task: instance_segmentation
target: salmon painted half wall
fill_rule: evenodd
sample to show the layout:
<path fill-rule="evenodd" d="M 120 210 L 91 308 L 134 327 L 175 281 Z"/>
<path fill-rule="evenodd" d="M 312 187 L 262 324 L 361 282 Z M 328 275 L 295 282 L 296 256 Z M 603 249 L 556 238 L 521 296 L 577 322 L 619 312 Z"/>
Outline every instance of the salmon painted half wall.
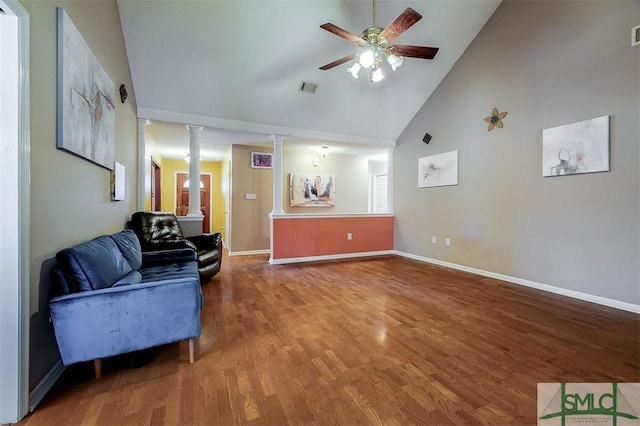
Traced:
<path fill-rule="evenodd" d="M 333 255 L 340 258 L 392 253 L 394 238 L 394 215 L 353 214 L 355 215 L 289 215 L 272 217 L 272 250 L 270 262 L 275 264 L 295 262 L 309 260 L 319 260 L 330 259 Z"/>

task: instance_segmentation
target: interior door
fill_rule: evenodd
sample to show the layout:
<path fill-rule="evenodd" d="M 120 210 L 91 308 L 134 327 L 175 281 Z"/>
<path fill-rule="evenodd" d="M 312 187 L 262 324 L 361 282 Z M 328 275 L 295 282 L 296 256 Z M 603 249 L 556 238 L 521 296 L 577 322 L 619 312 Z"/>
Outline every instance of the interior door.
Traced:
<path fill-rule="evenodd" d="M 387 189 L 388 175 L 385 174 L 381 175 L 375 175 L 374 182 L 374 213 L 383 213 L 387 212 Z"/>
<path fill-rule="evenodd" d="M 200 212 L 204 215 L 203 226 L 203 233 L 210 233 L 211 225 L 211 175 L 207 174 L 201 174 L 199 183 L 200 189 Z M 186 183 L 189 179 L 189 173 L 179 172 L 178 171 L 176 181 L 176 215 L 186 215 L 189 210 L 189 189 L 191 182 Z"/>

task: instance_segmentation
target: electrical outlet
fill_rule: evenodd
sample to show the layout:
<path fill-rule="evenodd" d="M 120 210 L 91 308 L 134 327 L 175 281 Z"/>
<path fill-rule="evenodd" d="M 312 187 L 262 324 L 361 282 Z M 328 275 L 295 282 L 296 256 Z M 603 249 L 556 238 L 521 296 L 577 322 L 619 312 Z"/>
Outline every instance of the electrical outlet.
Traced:
<path fill-rule="evenodd" d="M 437 244 L 437 240 L 436 236 L 432 236 L 431 239 L 432 244 Z"/>
<path fill-rule="evenodd" d="M 348 232 L 350 233 L 347 233 L 347 240 L 350 240 L 348 241 L 352 240 L 352 233 Z"/>
<path fill-rule="evenodd" d="M 445 244 L 446 246 L 450 246 L 451 244 L 451 242 L 449 238 L 446 238 L 445 240 Z"/>

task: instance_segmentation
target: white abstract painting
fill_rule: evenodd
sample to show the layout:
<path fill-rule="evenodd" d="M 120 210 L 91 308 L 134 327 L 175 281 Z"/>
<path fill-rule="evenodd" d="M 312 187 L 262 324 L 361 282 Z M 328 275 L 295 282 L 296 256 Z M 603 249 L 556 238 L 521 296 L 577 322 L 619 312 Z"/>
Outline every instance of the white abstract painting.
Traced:
<path fill-rule="evenodd" d="M 458 150 L 421 158 L 418 160 L 418 187 L 424 187 L 449 186 L 458 184 Z"/>
<path fill-rule="evenodd" d="M 58 28 L 58 71 L 57 104 L 58 117 L 57 122 L 57 147 L 87 159 L 108 169 L 112 170 L 114 166 L 115 124 L 115 86 L 63 8 L 57 8 Z"/>
<path fill-rule="evenodd" d="M 609 171 L 609 116 L 600 117 L 543 130 L 543 145 L 542 168 L 543 176 L 558 176 L 574 174 L 589 173 Z"/>

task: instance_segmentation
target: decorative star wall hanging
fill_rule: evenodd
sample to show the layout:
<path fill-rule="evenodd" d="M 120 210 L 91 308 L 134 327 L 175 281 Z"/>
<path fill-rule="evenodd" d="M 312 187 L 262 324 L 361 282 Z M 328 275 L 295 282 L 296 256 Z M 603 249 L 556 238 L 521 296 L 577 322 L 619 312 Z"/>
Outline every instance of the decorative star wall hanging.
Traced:
<path fill-rule="evenodd" d="M 488 131 L 492 131 L 494 127 L 503 128 L 503 124 L 502 120 L 507 114 L 507 112 L 501 112 L 500 114 L 497 108 L 493 108 L 491 116 L 487 117 L 484 118 L 484 121 L 488 123 Z"/>

